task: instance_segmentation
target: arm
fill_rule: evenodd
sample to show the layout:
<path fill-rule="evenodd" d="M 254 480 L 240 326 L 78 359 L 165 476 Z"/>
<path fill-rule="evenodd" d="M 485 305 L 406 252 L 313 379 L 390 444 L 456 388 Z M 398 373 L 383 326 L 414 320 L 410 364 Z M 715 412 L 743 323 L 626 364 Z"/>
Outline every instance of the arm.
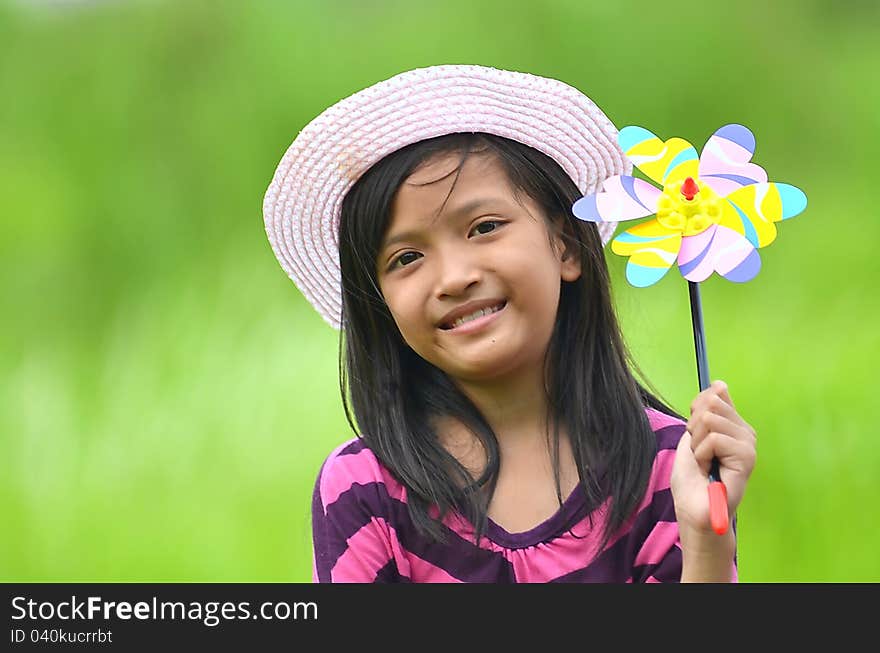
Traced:
<path fill-rule="evenodd" d="M 647 536 L 639 543 L 634 562 L 632 582 L 735 582 L 737 578 L 735 558 L 735 538 L 732 529 L 722 538 L 711 532 L 711 538 L 701 539 L 688 530 L 682 532 L 676 518 L 675 509 L 670 493 L 667 489 L 655 494 L 650 510 L 652 522 Z"/>
<path fill-rule="evenodd" d="M 678 444 L 671 482 L 682 547 L 682 582 L 728 582 L 735 578 L 733 574 L 736 546 L 734 529 L 730 527 L 724 535 L 718 535 L 712 530 L 709 519 L 708 492 L 708 474 L 712 458 L 719 458 L 721 478 L 727 488 L 728 510 L 732 520 L 745 492 L 745 487 L 756 461 L 756 437 L 754 429 L 739 416 L 729 395 L 726 384 L 717 381 L 699 394 L 692 404 L 687 429 Z"/>
<path fill-rule="evenodd" d="M 725 534 L 720 536 L 713 531 L 705 532 L 682 532 L 682 569 L 681 582 L 710 582 L 723 583 L 735 581 L 735 565 L 734 560 L 736 549 L 736 541 L 732 527 Z"/>
<path fill-rule="evenodd" d="M 353 583 L 374 582 L 391 582 L 401 580 L 394 554 L 396 538 L 389 522 L 389 500 L 385 486 L 375 469 L 375 462 L 367 450 L 354 454 L 339 455 L 335 453 L 324 463 L 315 485 L 312 504 L 313 581 Z"/>

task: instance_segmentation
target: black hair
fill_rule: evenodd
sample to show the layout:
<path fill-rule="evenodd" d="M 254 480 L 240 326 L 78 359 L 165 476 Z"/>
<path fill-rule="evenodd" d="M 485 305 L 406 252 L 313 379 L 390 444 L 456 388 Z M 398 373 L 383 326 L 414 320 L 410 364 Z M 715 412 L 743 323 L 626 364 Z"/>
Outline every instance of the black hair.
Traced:
<path fill-rule="evenodd" d="M 490 152 L 500 162 L 517 194 L 524 193 L 544 211 L 550 233 L 558 233 L 581 263 L 581 276 L 573 282 L 562 281 L 557 317 L 545 359 L 545 382 L 548 405 L 547 423 L 558 498 L 561 505 L 558 456 L 560 425 L 567 430 L 582 486 L 592 506 L 611 498 L 602 545 L 631 517 L 645 493 L 657 448 L 656 440 L 645 413 L 645 405 L 672 415 L 676 413 L 635 379 L 633 371 L 644 377 L 626 347 L 613 306 L 605 255 L 596 225 L 576 219 L 569 209 L 583 195 L 555 160 L 526 145 L 491 134 L 462 132 L 413 143 L 383 158 L 357 181 L 342 202 L 339 239 L 343 302 L 339 357 L 340 390 L 348 422 L 353 430 L 407 489 L 409 515 L 418 531 L 442 542 L 447 531 L 440 521 L 450 509 L 458 511 L 474 525 L 476 542 L 486 530 L 488 506 L 498 478 L 500 456 L 496 435 L 481 413 L 444 372 L 417 355 L 404 341 L 380 291 L 377 275 L 377 257 L 390 220 L 392 203 L 399 186 L 422 164 L 439 155 L 460 153 L 459 171 L 470 152 Z M 454 416 L 482 442 L 487 463 L 477 479 L 444 447 L 432 424 L 432 416 Z"/>

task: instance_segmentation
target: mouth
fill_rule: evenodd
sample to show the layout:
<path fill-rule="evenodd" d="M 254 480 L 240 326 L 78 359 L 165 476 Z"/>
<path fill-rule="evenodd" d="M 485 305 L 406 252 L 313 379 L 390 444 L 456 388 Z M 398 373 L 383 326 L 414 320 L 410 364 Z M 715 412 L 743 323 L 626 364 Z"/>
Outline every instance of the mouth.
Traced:
<path fill-rule="evenodd" d="M 507 301 L 503 300 L 496 305 L 477 310 L 472 313 L 441 325 L 440 329 L 446 331 L 453 331 L 460 332 L 473 330 L 493 320 L 493 316 L 501 311 L 506 307 Z"/>

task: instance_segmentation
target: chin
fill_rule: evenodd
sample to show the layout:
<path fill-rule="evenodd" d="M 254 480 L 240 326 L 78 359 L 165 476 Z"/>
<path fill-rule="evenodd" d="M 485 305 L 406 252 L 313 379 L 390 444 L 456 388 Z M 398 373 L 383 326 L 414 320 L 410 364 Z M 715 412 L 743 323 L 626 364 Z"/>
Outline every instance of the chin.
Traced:
<path fill-rule="evenodd" d="M 438 365 L 445 373 L 455 380 L 459 380 L 467 382 L 487 382 L 501 380 L 523 366 L 523 361 L 516 356 L 512 355 L 485 356 L 468 360 L 444 361 Z"/>

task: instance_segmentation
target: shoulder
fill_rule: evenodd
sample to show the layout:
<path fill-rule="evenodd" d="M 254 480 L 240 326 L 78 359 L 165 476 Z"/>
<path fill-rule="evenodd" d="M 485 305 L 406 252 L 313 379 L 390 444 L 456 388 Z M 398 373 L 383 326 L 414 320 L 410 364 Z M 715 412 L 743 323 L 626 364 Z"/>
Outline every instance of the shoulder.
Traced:
<path fill-rule="evenodd" d="M 628 559 L 631 566 L 630 576 L 633 582 L 676 582 L 680 580 L 682 563 L 678 524 L 670 484 L 677 448 L 686 429 L 686 422 L 680 418 L 646 406 L 645 412 L 656 440 L 656 448 L 651 473 L 646 491 L 628 526 Z"/>
<path fill-rule="evenodd" d="M 686 422 L 680 418 L 646 406 L 645 411 L 651 428 L 656 438 L 656 450 L 653 467 L 649 484 L 649 496 L 654 493 L 668 489 L 677 447 L 686 429 Z"/>
<path fill-rule="evenodd" d="M 656 437 L 658 452 L 671 449 L 675 450 L 686 428 L 686 422 L 677 416 L 670 415 L 650 407 L 646 407 L 645 410 L 650 426 Z"/>
<path fill-rule="evenodd" d="M 359 437 L 339 444 L 325 459 L 316 480 L 312 503 L 313 579 L 320 582 L 370 582 L 399 576 L 395 551 L 401 549 L 397 540 L 398 526 L 407 507 L 402 503 L 402 488 L 390 475 L 375 455 Z"/>
<path fill-rule="evenodd" d="M 332 450 L 322 464 L 315 485 L 315 496 L 325 508 L 341 499 L 354 499 L 360 503 L 366 501 L 372 504 L 387 503 L 388 499 L 405 500 L 405 489 L 391 474 L 361 438 L 356 437 L 342 443 Z"/>

